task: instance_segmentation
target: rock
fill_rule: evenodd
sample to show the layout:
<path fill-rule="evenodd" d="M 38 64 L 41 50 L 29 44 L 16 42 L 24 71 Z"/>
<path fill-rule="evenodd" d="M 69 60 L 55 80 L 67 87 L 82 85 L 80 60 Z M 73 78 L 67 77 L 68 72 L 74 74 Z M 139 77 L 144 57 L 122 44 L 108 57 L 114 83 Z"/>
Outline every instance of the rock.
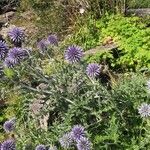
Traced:
<path fill-rule="evenodd" d="M 9 12 L 8 12 L 4 14 L 0 15 L 0 22 L 4 23 L 4 25 L 7 21 L 8 22 L 14 17 L 15 13 L 16 12 L 11 11 Z"/>
<path fill-rule="evenodd" d="M 93 55 L 97 53 L 98 52 L 107 52 L 112 50 L 118 48 L 118 45 L 114 43 L 110 43 L 112 44 L 103 45 L 105 46 L 101 45 L 103 46 L 98 46 L 94 48 L 84 52 L 85 57 L 86 56 L 89 55 Z"/>
<path fill-rule="evenodd" d="M 11 11 L 9 12 L 8 12 L 5 14 L 9 22 L 15 15 L 15 12 Z"/>
<path fill-rule="evenodd" d="M 9 30 L 15 27 L 15 25 L 9 25 L 9 27 L 3 27 L 1 31 L 0 30 L 0 34 L 3 36 L 4 40 L 7 36 Z"/>
<path fill-rule="evenodd" d="M 140 9 L 129 9 L 125 12 L 128 14 L 134 14 L 138 16 L 149 16 L 150 14 L 150 8 L 142 8 Z"/>

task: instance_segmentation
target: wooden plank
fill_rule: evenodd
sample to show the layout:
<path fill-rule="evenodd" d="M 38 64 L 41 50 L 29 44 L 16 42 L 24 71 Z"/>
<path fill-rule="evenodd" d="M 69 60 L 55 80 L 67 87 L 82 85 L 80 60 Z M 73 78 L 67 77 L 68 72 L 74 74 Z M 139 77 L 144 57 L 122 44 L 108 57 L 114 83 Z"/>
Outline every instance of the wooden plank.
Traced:
<path fill-rule="evenodd" d="M 126 14 L 134 14 L 138 16 L 150 15 L 150 8 L 143 8 L 139 9 L 130 9 L 126 10 Z"/>
<path fill-rule="evenodd" d="M 85 52 L 84 51 L 84 55 L 92 55 L 98 52 L 107 52 L 117 48 L 118 46 L 115 44 L 107 44 L 109 45 L 102 46 L 98 46 L 95 48 L 89 50 Z"/>

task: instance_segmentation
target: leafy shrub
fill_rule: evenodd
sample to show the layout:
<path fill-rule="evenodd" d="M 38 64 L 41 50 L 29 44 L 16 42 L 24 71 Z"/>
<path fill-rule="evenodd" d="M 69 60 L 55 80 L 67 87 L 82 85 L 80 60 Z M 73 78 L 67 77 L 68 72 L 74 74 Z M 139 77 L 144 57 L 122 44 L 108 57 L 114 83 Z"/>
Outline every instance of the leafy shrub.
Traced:
<path fill-rule="evenodd" d="M 87 38 L 91 36 L 88 34 L 84 34 L 82 35 L 87 36 L 86 40 L 80 45 L 83 45 L 83 46 L 94 41 L 96 42 L 92 45 L 92 44 L 87 48 L 91 48 L 94 45 L 103 45 L 106 38 L 110 37 L 117 46 L 118 44 L 118 48 L 111 51 L 100 51 L 96 54 L 93 56 L 88 56 L 87 59 L 88 62 L 94 62 L 92 61 L 102 62 L 106 62 L 109 66 L 109 67 L 119 71 L 130 70 L 134 71 L 140 68 L 145 67 L 149 68 L 150 57 L 149 52 L 149 44 L 150 46 L 149 37 L 150 37 L 149 32 L 150 34 L 149 29 L 146 25 L 146 24 L 142 23 L 141 19 L 137 17 L 124 17 L 120 15 L 106 15 L 106 17 L 104 17 L 96 22 L 96 29 L 99 30 L 96 34 L 99 35 L 99 39 L 95 36 L 90 40 Z M 95 31 L 91 28 L 89 28 L 89 32 Z M 74 40 L 77 44 L 79 43 L 80 44 L 80 42 L 76 42 L 78 40 Z M 81 37 L 83 36 L 79 36 L 79 38 Z M 78 39 L 78 35 L 77 38 Z"/>
<path fill-rule="evenodd" d="M 106 27 L 101 30 L 103 36 L 111 36 L 114 40 L 119 46 L 119 50 L 121 50 L 121 52 L 117 61 L 116 64 L 122 65 L 123 67 L 132 66 L 136 68 L 140 68 L 144 66 L 147 67 L 149 67 L 150 58 L 149 51 L 149 44 L 150 44 L 149 40 L 150 34 L 149 36 L 150 30 L 145 25 L 141 23 L 139 18 L 135 17 L 128 17 L 130 18 L 119 16 L 114 16 L 107 22 Z"/>

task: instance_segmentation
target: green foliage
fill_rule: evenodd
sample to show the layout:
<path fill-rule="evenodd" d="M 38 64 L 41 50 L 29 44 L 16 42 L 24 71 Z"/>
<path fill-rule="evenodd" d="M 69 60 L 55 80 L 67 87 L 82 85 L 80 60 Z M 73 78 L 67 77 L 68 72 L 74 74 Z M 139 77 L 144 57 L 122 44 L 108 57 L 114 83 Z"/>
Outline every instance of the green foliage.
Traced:
<path fill-rule="evenodd" d="M 91 28 L 89 23 L 81 28 L 84 28 L 75 34 L 77 35 L 73 36 L 71 43 L 72 42 L 73 44 L 73 42 L 82 46 L 87 50 L 98 45 L 102 45 L 107 38 L 110 37 L 117 46 L 118 44 L 118 48 L 110 51 L 100 51 L 96 53 L 97 54 L 91 56 L 91 55 L 87 56 L 86 59 L 89 62 L 104 62 L 108 64 L 110 68 L 117 70 L 127 70 L 134 71 L 143 67 L 145 67 L 149 68 L 150 60 L 150 55 L 149 51 L 150 43 L 150 30 L 146 25 L 144 22 L 143 24 L 141 19 L 137 17 L 124 17 L 120 15 L 106 15 L 106 16 L 97 21 L 96 20 L 96 25 L 94 24 L 90 24 L 94 27 L 92 28 Z M 88 33 L 94 33 L 94 36 L 92 36 Z M 83 29 L 87 29 L 85 33 Z M 85 26 L 89 26 L 88 28 Z"/>
<path fill-rule="evenodd" d="M 93 17 L 93 19 L 90 17 L 85 19 L 83 18 L 82 17 L 82 22 L 78 21 L 76 26 L 77 26 L 75 30 L 72 34 L 65 38 L 65 41 L 64 39 L 63 43 L 65 46 L 67 45 L 74 44 L 80 45 L 84 50 L 85 51 L 96 46 L 97 46 L 98 42 L 99 44 L 99 40 L 100 36 L 99 38 L 100 33 L 99 29 L 96 26 L 96 21 Z"/>
<path fill-rule="evenodd" d="M 145 67 L 150 67 L 149 65 L 150 59 L 149 46 L 150 48 L 150 38 L 149 40 L 150 34 L 150 29 L 145 26 L 145 25 L 141 23 L 140 19 L 137 17 L 128 17 L 116 16 L 112 16 L 110 20 L 107 23 L 105 28 L 102 28 L 101 33 L 102 36 L 104 37 L 111 36 L 114 40 L 119 46 L 119 48 L 117 49 L 121 50 L 121 53 L 117 54 L 119 55 L 115 65 L 120 65 L 124 68 L 131 67 L 140 68 L 144 66 Z"/>

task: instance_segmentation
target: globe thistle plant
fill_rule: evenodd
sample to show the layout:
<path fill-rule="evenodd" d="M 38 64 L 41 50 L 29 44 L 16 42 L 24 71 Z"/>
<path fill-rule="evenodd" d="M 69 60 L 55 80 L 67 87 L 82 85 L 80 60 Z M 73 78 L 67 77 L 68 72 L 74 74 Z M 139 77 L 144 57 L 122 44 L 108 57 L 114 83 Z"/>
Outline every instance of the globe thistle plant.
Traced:
<path fill-rule="evenodd" d="M 12 120 L 6 121 L 3 126 L 3 127 L 6 132 L 10 132 L 14 130 L 15 128 L 15 122 L 12 118 Z"/>
<path fill-rule="evenodd" d="M 37 150 L 46 150 L 46 149 L 45 145 L 41 145 L 43 144 L 39 145 L 34 149 Z"/>
<path fill-rule="evenodd" d="M 99 65 L 95 63 L 92 63 L 88 65 L 86 71 L 87 75 L 92 78 L 93 78 L 97 77 L 100 73 L 100 66 Z"/>
<path fill-rule="evenodd" d="M 143 117 L 149 117 L 150 115 L 150 105 L 149 105 L 145 103 L 143 103 L 138 109 L 138 111 L 142 118 Z"/>
<path fill-rule="evenodd" d="M 16 47 L 20 47 L 21 46 L 23 41 L 25 37 L 24 31 L 20 28 L 16 27 L 12 28 L 8 33 L 9 38 L 10 38 Z"/>
<path fill-rule="evenodd" d="M 83 55 L 83 51 L 82 48 L 81 48 L 77 46 L 76 46 L 72 45 L 74 46 L 69 46 L 65 52 L 65 58 L 68 62 L 72 63 L 76 63 L 80 61 Z"/>
<path fill-rule="evenodd" d="M 63 148 L 67 149 L 71 146 L 72 142 L 73 142 L 71 133 L 67 133 L 63 135 L 59 140 L 60 143 Z"/>
<path fill-rule="evenodd" d="M 49 35 L 47 39 L 48 43 L 55 46 L 58 46 L 58 40 L 56 35 Z"/>
<path fill-rule="evenodd" d="M 6 56 L 8 52 L 8 47 L 5 42 L 0 40 L 0 60 L 3 60 Z"/>
<path fill-rule="evenodd" d="M 1 145 L 1 150 L 16 150 L 15 141 L 11 139 L 4 141 Z"/>
<path fill-rule="evenodd" d="M 90 142 L 87 138 L 83 137 L 77 142 L 77 149 L 80 150 L 90 150 L 91 148 L 91 143 Z"/>
<path fill-rule="evenodd" d="M 71 134 L 73 139 L 76 141 L 81 140 L 79 139 L 85 136 L 85 134 L 84 127 L 80 125 L 75 125 L 72 129 Z"/>

